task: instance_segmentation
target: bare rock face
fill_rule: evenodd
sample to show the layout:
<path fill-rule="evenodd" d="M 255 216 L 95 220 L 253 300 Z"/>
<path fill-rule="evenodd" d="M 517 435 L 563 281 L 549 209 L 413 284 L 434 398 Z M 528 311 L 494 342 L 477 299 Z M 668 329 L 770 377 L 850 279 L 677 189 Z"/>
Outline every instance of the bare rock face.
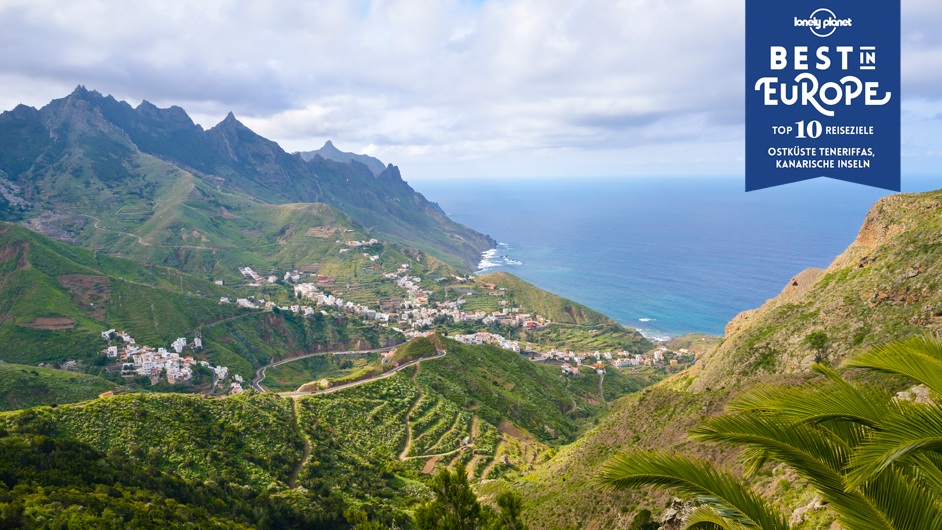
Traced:
<path fill-rule="evenodd" d="M 679 530 L 684 528 L 686 519 L 693 510 L 695 506 L 690 502 L 685 502 L 678 498 L 673 498 L 670 506 L 663 511 L 659 520 L 661 530 Z"/>
<path fill-rule="evenodd" d="M 914 334 L 942 332 L 942 262 L 939 244 L 942 239 L 942 191 L 920 194 L 899 194 L 880 199 L 866 216 L 856 239 L 825 269 L 809 268 L 793 277 L 779 294 L 758 308 L 742 312 L 731 320 L 725 330 L 725 339 L 706 354 L 688 374 L 687 391 L 696 392 L 724 387 L 755 375 L 807 372 L 813 363 L 824 361 L 836 365 L 875 345 Z"/>
<path fill-rule="evenodd" d="M 794 510 L 789 518 L 789 525 L 794 527 L 804 522 L 808 513 L 816 510 L 820 510 L 824 508 L 823 504 L 821 502 L 822 500 L 820 496 L 815 496 L 808 504 L 799 507 Z"/>
<path fill-rule="evenodd" d="M 790 280 L 779 295 L 769 300 L 760 308 L 753 310 L 745 310 L 732 319 L 725 329 L 725 336 L 728 337 L 745 327 L 756 317 L 763 314 L 776 307 L 791 300 L 800 298 L 810 291 L 820 277 L 825 273 L 825 269 L 813 268 L 808 268 Z"/>

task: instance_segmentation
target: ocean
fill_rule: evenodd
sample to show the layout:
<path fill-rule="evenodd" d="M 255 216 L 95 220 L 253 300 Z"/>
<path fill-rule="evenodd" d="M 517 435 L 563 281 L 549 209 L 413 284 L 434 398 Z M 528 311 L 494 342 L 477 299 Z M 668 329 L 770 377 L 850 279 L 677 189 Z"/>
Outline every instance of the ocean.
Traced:
<path fill-rule="evenodd" d="M 501 245 L 483 256 L 479 273 L 505 270 L 541 288 L 600 311 L 651 338 L 660 340 L 692 332 L 722 335 L 729 320 L 743 310 L 753 309 L 780 293 L 791 278 L 808 267 L 824 268 L 854 240 L 871 204 L 890 192 L 828 179 L 817 179 L 746 194 L 741 177 L 647 177 L 578 179 L 430 180 L 412 181 L 413 187 L 441 206 L 451 219 L 494 237 Z M 942 176 L 912 176 L 903 178 L 904 193 L 942 188 Z"/>

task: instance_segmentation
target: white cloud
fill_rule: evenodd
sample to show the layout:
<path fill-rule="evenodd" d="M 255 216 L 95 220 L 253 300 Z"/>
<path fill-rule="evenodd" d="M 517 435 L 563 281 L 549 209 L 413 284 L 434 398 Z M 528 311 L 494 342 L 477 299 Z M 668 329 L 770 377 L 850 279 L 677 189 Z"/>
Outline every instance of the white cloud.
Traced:
<path fill-rule="evenodd" d="M 265 2 L 233 0 L 182 1 L 0 0 L 0 82 L 0 106 L 7 109 L 20 102 L 39 107 L 80 83 L 135 104 L 144 98 L 160 106 L 181 105 L 204 127 L 210 127 L 231 110 L 249 126 L 290 150 L 311 150 L 330 137 L 344 150 L 366 151 L 424 176 L 459 173 L 448 165 L 460 163 L 494 175 L 507 168 L 518 173 L 553 172 L 565 167 L 588 174 L 616 174 L 653 163 L 682 172 L 714 162 L 717 170 L 741 168 L 744 13 L 741 0 L 612 0 L 497 0 L 474 2 L 419 0 L 342 0 Z M 904 1 L 904 94 L 942 112 L 942 8 L 936 0 Z M 922 153 L 939 150 L 937 131 L 919 141 Z"/>

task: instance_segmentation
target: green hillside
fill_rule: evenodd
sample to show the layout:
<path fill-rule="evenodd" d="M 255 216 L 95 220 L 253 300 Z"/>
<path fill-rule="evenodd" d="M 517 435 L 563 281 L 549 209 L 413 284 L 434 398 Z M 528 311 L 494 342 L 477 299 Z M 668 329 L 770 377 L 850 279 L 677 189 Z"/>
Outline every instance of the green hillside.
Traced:
<path fill-rule="evenodd" d="M 891 195 L 878 201 L 867 215 L 856 239 L 827 269 L 808 269 L 795 276 L 778 295 L 756 310 L 744 311 L 728 324 L 724 341 L 710 351 L 694 371 L 677 381 L 678 389 L 688 385 L 691 391 L 721 387 L 744 377 L 759 374 L 806 372 L 813 361 L 820 360 L 837 366 L 872 346 L 910 335 L 940 331 L 942 322 L 942 266 L 939 258 L 942 254 L 942 190 L 928 193 Z"/>
<path fill-rule="evenodd" d="M 189 480 L 235 482 L 261 489 L 280 483 L 284 486 L 300 461 L 304 443 L 294 423 L 291 402 L 273 395 L 247 395 L 215 400 L 189 395 L 167 394 L 134 394 L 100 399 L 83 406 L 41 407 L 5 416 L 9 430 L 20 430 L 81 440 L 104 452 L 113 451 L 123 455 L 137 458 L 164 471 L 171 472 Z"/>
<path fill-rule="evenodd" d="M 161 267 L 152 267 L 52 241 L 16 225 L 0 224 L 0 316 L 0 337 L 5 345 L 0 354 L 0 360 L 20 363 L 57 362 L 95 357 L 105 345 L 99 333 L 110 328 L 125 329 L 145 343 L 168 343 L 178 336 L 189 334 L 201 323 L 209 323 L 237 315 L 233 306 L 218 305 L 219 295 L 235 296 L 232 290 Z"/>
<path fill-rule="evenodd" d="M 115 390 L 115 383 L 92 375 L 23 365 L 0 363 L 0 411 L 16 410 L 55 403 L 60 404 L 73 403 L 97 398 L 100 393 Z"/>
<path fill-rule="evenodd" d="M 95 400 L 81 406 L 42 407 L 0 415 L 0 421 L 9 432 L 27 432 L 86 442 L 99 451 L 164 471 L 190 482 L 234 483 L 274 496 L 288 494 L 294 481 L 315 497 L 307 500 L 296 499 L 298 508 L 316 510 L 322 498 L 338 495 L 337 503 L 360 506 L 378 520 L 406 521 L 415 503 L 429 496 L 425 483 L 436 468 L 464 463 L 473 472 L 475 481 L 525 474 L 553 455 L 553 445 L 574 440 L 579 431 L 599 418 L 607 407 L 598 397 L 598 378 L 579 385 L 564 378 L 558 368 L 536 364 L 512 352 L 489 346 L 469 346 L 442 338 L 413 340 L 413 350 L 445 348 L 447 356 L 427 361 L 383 379 L 331 393 L 292 400 L 250 391 L 224 399 L 206 399 L 193 395 L 135 394 Z M 606 377 L 605 390 L 613 398 L 641 387 L 626 376 Z M 305 441 L 311 444 L 309 456 L 305 458 Z"/>
<path fill-rule="evenodd" d="M 16 225 L 2 223 L 0 229 L 0 337 L 6 344 L 0 352 L 0 361 L 23 364 L 57 363 L 76 359 L 84 372 L 102 376 L 107 359 L 99 353 L 107 345 L 99 333 L 110 328 L 130 333 L 140 344 L 165 347 L 177 337 L 193 337 L 197 329 L 203 338 L 204 348 L 194 354 L 202 360 L 226 367 L 250 381 L 258 367 L 274 359 L 331 348 L 373 348 L 402 341 L 401 335 L 388 328 L 379 328 L 342 315 L 328 318 L 319 313 L 309 318 L 280 312 L 262 312 L 219 303 L 220 295 L 232 299 L 255 295 L 287 302 L 289 294 L 283 287 L 224 287 L 169 268 L 148 265 L 56 242 Z M 31 378 L 26 394 L 48 397 L 45 401 L 24 402 L 25 406 L 57 402 L 50 388 L 59 386 L 58 382 Z M 124 384 L 120 377 L 111 377 L 112 383 Z"/>
<path fill-rule="evenodd" d="M 504 288 L 511 292 L 513 305 L 521 307 L 527 312 L 536 313 L 559 323 L 581 325 L 612 324 L 612 320 L 603 314 L 579 304 L 552 294 L 536 287 L 506 272 L 500 271 L 477 277 L 476 284 L 486 293 L 485 283 L 495 284 L 497 289 Z"/>
<path fill-rule="evenodd" d="M 480 485 L 478 492 L 486 497 L 510 487 L 523 493 L 526 500 L 525 520 L 534 528 L 599 528 L 630 527 L 635 516 L 645 508 L 660 517 L 671 496 L 643 489 L 632 492 L 607 492 L 594 485 L 592 479 L 611 455 L 634 448 L 685 451 L 735 472 L 742 469 L 739 450 L 688 440 L 686 432 L 704 419 L 722 414 L 730 400 L 757 383 L 796 385 L 814 378 L 808 369 L 815 360 L 840 368 L 846 361 L 876 345 L 902 337 L 926 333 L 938 333 L 942 303 L 938 287 L 942 229 L 942 191 L 928 193 L 894 195 L 880 200 L 869 212 L 855 241 L 826 270 L 808 269 L 792 279 L 781 293 L 756 310 L 742 312 L 728 324 L 725 337 L 691 368 L 638 393 L 618 400 L 600 424 L 534 471 L 512 483 L 501 481 Z M 814 509 L 814 491 L 784 466 L 764 467 L 754 480 L 754 490 L 772 498 L 784 513 L 792 515 L 796 529 L 829 528 L 835 517 L 824 507 Z M 893 379 L 875 377 L 874 382 L 893 391 L 909 390 Z M 862 377 L 847 370 L 844 377 Z"/>
<path fill-rule="evenodd" d="M 21 105 L 0 115 L 0 171 L 23 191 L 19 206 L 0 205 L 3 217 L 27 217 L 42 231 L 110 252 L 125 244 L 123 237 L 171 250 L 163 253 L 154 248 L 155 262 L 170 264 L 167 253 L 176 254 L 183 270 L 207 269 L 208 263 L 196 263 L 185 269 L 186 261 L 212 261 L 212 257 L 188 255 L 206 249 L 247 250 L 254 245 L 244 240 L 277 233 L 292 223 L 290 211 L 265 206 L 324 203 L 340 209 L 366 232 L 374 233 L 382 239 L 416 248 L 458 268 L 469 270 L 476 264 L 482 251 L 495 245 L 493 239 L 453 222 L 401 179 L 398 169 L 391 165 L 377 175 L 360 162 L 339 162 L 319 157 L 306 161 L 299 155 L 286 153 L 275 143 L 255 134 L 231 115 L 207 132 L 193 123 L 181 108 L 159 109 L 146 101 L 136 108 L 80 86 L 73 93 L 38 110 Z M 262 241 L 257 253 L 267 260 L 279 262 L 277 249 L 262 247 L 276 242 Z M 97 223 L 103 234 L 81 233 L 87 223 Z M 245 217 L 243 223 L 226 222 Z M 244 261 L 236 252 L 233 259 Z"/>
<path fill-rule="evenodd" d="M 342 514 L 345 506 L 342 500 L 333 495 L 318 497 L 316 493 L 293 491 L 275 492 L 222 482 L 190 482 L 145 464 L 143 459 L 116 451 L 105 453 L 77 440 L 57 439 L 33 433 L 28 425 L 19 425 L 14 436 L 5 432 L 0 439 L 0 475 L 4 478 L 0 491 L 0 523 L 6 528 L 182 529 L 188 528 L 256 529 L 307 528 L 316 529 L 349 528 Z"/>

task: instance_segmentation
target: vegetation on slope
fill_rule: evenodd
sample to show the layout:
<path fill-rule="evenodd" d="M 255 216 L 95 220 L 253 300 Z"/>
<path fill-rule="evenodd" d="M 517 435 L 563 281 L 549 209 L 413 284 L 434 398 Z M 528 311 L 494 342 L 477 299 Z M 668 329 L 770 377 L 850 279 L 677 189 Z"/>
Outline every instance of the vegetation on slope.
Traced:
<path fill-rule="evenodd" d="M 603 314 L 571 301 L 552 294 L 536 287 L 506 272 L 499 271 L 486 275 L 477 277 L 476 282 L 483 292 L 489 292 L 484 283 L 490 283 L 495 284 L 497 289 L 504 288 L 512 293 L 512 300 L 514 307 L 523 307 L 528 312 L 538 314 L 559 323 L 582 325 L 613 324 L 612 320 Z"/>
<path fill-rule="evenodd" d="M 792 528 L 805 521 L 793 514 L 790 518 L 767 499 L 753 492 L 750 484 L 755 475 L 770 463 L 780 463 L 805 480 L 818 495 L 828 512 L 822 527 L 836 520 L 842 528 L 867 529 L 918 530 L 942 526 L 942 509 L 936 501 L 942 490 L 937 478 L 942 471 L 934 446 L 926 441 L 942 437 L 942 410 L 934 403 L 942 388 L 942 342 L 931 336 L 898 341 L 869 352 L 851 361 L 850 366 L 908 378 L 909 384 L 922 384 L 929 395 L 915 402 L 898 398 L 896 393 L 882 385 L 851 383 L 834 370 L 817 363 L 811 368 L 821 378 L 800 387 L 758 386 L 735 400 L 726 414 L 708 420 L 690 432 L 690 439 L 743 448 L 746 472 L 742 478 L 709 462 L 680 453 L 660 451 L 635 451 L 617 455 L 604 466 L 599 479 L 611 488 L 626 489 L 644 486 L 673 490 L 691 500 L 696 498 L 698 506 L 687 516 L 686 526 L 702 520 L 726 527 L 743 525 L 772 530 Z"/>
<path fill-rule="evenodd" d="M 343 501 L 333 496 L 320 498 L 315 494 L 296 492 L 272 492 L 225 482 L 192 482 L 143 464 L 140 459 L 113 451 L 105 453 L 79 441 L 53 438 L 20 430 L 17 435 L 0 434 L 0 523 L 4 528 L 137 529 L 182 529 L 186 528 L 259 529 L 303 528 L 322 529 L 343 527 Z"/>
<path fill-rule="evenodd" d="M 64 360 L 94 358 L 103 347 L 99 332 L 111 328 L 128 330 L 144 343 L 165 344 L 180 336 L 190 333 L 199 324 L 223 319 L 237 314 L 232 306 L 220 306 L 216 297 L 221 293 L 231 295 L 232 291 L 209 282 L 186 276 L 170 269 L 144 266 L 138 263 L 55 242 L 16 225 L 0 224 L 0 337 L 4 342 L 0 360 L 19 363 L 60 362 Z M 196 289 L 200 294 L 184 289 Z"/>
<path fill-rule="evenodd" d="M 217 482 L 234 482 L 262 489 L 286 484 L 291 473 L 300 461 L 304 444 L 294 425 L 290 402 L 273 395 L 248 394 L 217 400 L 178 394 L 134 394 L 100 399 L 81 406 L 42 407 L 8 414 L 3 417 L 9 429 L 77 439 L 89 443 L 103 452 L 115 451 L 167 472 L 173 472 L 189 480 L 213 480 Z"/>
<path fill-rule="evenodd" d="M 0 363 L 0 411 L 9 411 L 51 404 L 66 404 L 95 399 L 99 394 L 116 389 L 115 383 L 92 375 L 23 365 Z"/>
<path fill-rule="evenodd" d="M 705 356 L 705 362 L 678 385 L 688 385 L 692 391 L 714 388 L 753 374 L 807 371 L 816 360 L 838 365 L 872 346 L 907 336 L 942 330 L 942 266 L 939 258 L 942 253 L 942 190 L 928 193 L 892 195 L 879 200 L 867 215 L 856 240 L 826 270 L 808 269 L 792 279 L 781 293 L 757 310 L 745 311 L 732 320 L 727 327 L 725 340 Z"/>

